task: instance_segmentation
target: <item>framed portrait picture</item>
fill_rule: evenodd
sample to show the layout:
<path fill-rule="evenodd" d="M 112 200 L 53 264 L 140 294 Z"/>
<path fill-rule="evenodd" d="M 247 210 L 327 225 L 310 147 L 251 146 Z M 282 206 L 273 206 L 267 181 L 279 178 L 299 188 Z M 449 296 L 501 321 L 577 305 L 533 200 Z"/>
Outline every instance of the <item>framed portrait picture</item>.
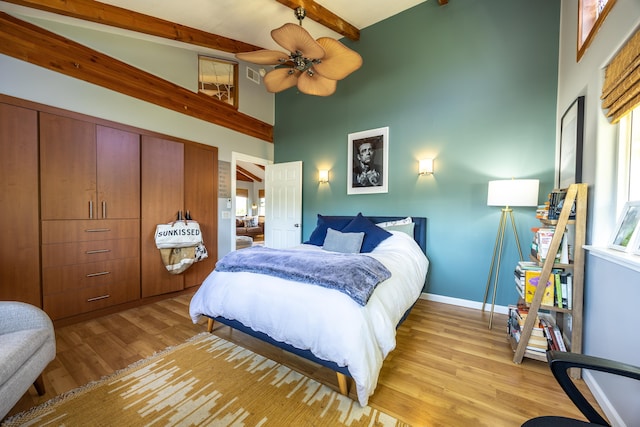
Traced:
<path fill-rule="evenodd" d="M 568 188 L 570 184 L 582 182 L 582 160 L 584 129 L 584 109 L 585 97 L 580 95 L 571 105 L 562 116 L 560 128 L 560 141 L 556 165 L 556 189 Z"/>
<path fill-rule="evenodd" d="M 618 250 L 637 253 L 638 247 L 638 235 L 640 232 L 640 201 L 634 201 L 626 203 L 622 213 L 618 220 L 616 227 L 610 241 L 610 247 Z"/>
<path fill-rule="evenodd" d="M 380 128 L 348 134 L 347 190 L 347 194 L 361 194 L 384 193 L 388 193 L 388 165 L 389 127 Z"/>

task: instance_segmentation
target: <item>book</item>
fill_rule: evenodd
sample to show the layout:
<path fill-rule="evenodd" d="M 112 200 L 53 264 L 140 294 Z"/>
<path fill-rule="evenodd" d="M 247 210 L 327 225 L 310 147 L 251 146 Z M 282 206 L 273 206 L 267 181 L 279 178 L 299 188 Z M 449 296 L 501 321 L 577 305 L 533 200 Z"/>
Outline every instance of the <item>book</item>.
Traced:
<path fill-rule="evenodd" d="M 573 291 L 572 276 L 568 274 L 567 279 L 567 309 L 572 310 L 573 308 Z"/>
<path fill-rule="evenodd" d="M 562 275 L 561 273 L 559 274 L 555 274 L 555 288 L 554 305 L 561 308 L 564 307 L 562 297 L 563 299 L 562 288 Z"/>
<path fill-rule="evenodd" d="M 509 315 L 507 326 L 508 333 L 516 342 L 520 342 L 521 331 L 524 326 L 528 313 L 526 306 L 520 305 L 516 306 L 508 305 Z M 544 353 L 549 347 L 548 339 L 544 332 L 542 323 L 540 317 L 537 316 L 526 348 L 529 350 Z"/>
<path fill-rule="evenodd" d="M 534 294 L 538 285 L 539 277 L 542 271 L 528 270 L 525 273 L 525 301 L 530 304 L 533 300 Z M 544 294 L 542 300 L 542 305 L 554 306 L 555 273 L 552 273 L 549 278 L 546 284 Z"/>

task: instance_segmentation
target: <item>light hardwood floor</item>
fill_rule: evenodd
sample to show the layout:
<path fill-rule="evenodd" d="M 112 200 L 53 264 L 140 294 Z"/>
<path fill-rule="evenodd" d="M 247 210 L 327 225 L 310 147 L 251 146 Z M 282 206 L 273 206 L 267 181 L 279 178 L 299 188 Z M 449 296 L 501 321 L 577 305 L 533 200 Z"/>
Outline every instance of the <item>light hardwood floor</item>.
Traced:
<path fill-rule="evenodd" d="M 381 372 L 377 388 L 369 404 L 415 426 L 518 426 L 527 419 L 540 415 L 562 415 L 584 419 L 558 386 L 545 363 L 528 359 L 518 366 L 512 362 L 512 351 L 505 338 L 506 315 L 495 315 L 493 330 L 488 329 L 488 313 L 435 302 L 420 300 L 398 330 L 397 347 L 387 358 Z M 84 322 L 56 328 L 57 356 L 45 371 L 44 380 L 47 391 L 46 396 L 38 397 L 33 388 L 23 397 L 10 414 L 28 409 L 57 395 L 100 378 L 167 347 L 181 343 L 190 337 L 206 330 L 205 319 L 194 325 L 187 314 L 192 293 L 180 296 Z M 334 372 L 298 358 L 217 323 L 214 333 L 292 367 L 338 390 Z M 584 383 L 578 379 L 579 388 L 586 390 Z"/>

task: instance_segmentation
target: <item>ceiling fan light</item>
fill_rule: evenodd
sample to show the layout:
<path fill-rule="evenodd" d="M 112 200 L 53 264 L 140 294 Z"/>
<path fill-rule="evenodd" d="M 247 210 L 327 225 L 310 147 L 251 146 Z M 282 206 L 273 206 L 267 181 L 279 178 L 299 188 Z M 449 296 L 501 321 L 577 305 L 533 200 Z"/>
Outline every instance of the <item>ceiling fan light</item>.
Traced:
<path fill-rule="evenodd" d="M 326 53 L 323 60 L 313 66 L 317 72 L 330 79 L 336 80 L 340 80 L 344 78 L 361 67 L 363 62 L 362 57 L 356 52 L 347 47 L 340 42 L 334 39 L 326 37 L 318 38 L 318 43 L 323 47 Z"/>
<path fill-rule="evenodd" d="M 272 38 L 281 46 L 288 51 L 294 53 L 299 52 L 305 57 L 315 59 L 323 58 L 325 54 L 323 47 L 302 27 L 298 25 L 290 23 L 287 23 L 280 27 L 271 31 Z"/>
<path fill-rule="evenodd" d="M 263 81 L 268 92 L 275 93 L 280 92 L 296 85 L 298 81 L 298 77 L 301 73 L 290 68 L 277 68 L 265 74 Z"/>
<path fill-rule="evenodd" d="M 236 54 L 235 57 L 240 60 L 257 64 L 266 65 L 277 65 L 288 60 L 289 56 L 288 54 L 280 51 L 272 50 L 257 50 L 259 51 L 245 52 Z"/>
<path fill-rule="evenodd" d="M 329 79 L 317 73 L 314 74 L 307 72 L 300 74 L 297 83 L 297 87 L 301 92 L 309 95 L 322 96 L 328 96 L 333 94 L 337 87 L 337 81 Z"/>

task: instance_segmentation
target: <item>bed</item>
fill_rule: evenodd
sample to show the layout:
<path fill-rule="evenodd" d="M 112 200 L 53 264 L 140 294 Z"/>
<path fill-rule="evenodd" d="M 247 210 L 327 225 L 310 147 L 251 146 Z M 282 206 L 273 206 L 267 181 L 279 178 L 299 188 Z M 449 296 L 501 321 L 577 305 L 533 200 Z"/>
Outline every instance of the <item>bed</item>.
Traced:
<path fill-rule="evenodd" d="M 254 249 L 249 248 L 233 252 L 222 258 L 195 294 L 190 304 L 190 316 L 195 324 L 203 315 L 209 319 L 208 330 L 212 331 L 213 321 L 217 321 L 336 371 L 340 392 L 348 395 L 348 378 L 353 378 L 359 403 L 364 407 L 375 389 L 383 360 L 395 346 L 395 331 L 419 297 L 425 282 L 429 263 L 426 254 L 426 218 L 406 217 L 364 217 L 360 213 L 356 216 L 318 216 L 318 223 L 309 240 L 298 246 L 282 252 L 301 252 L 300 256 L 322 259 L 335 256 L 353 257 L 357 264 L 366 259 L 382 265 L 391 276 L 379 282 L 365 298 L 356 298 L 343 289 L 321 286 L 306 280 L 280 277 L 250 269 L 227 270 L 227 258 Z M 341 237 L 354 235 L 354 222 L 361 226 L 366 222 L 372 225 L 364 227 L 361 249 L 364 253 L 349 255 L 325 250 L 338 231 Z M 385 238 L 378 242 L 380 230 L 387 234 Z M 368 236 L 376 236 L 374 241 L 368 240 Z"/>

